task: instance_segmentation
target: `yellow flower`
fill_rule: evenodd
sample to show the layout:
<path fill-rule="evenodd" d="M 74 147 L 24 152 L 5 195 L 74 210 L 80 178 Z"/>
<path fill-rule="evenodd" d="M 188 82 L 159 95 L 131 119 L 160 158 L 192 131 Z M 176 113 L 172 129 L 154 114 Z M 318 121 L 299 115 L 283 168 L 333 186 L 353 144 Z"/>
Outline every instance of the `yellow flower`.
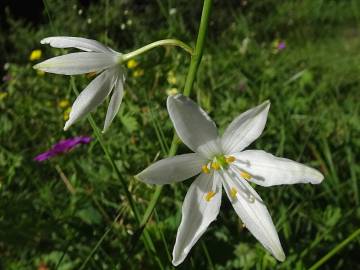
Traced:
<path fill-rule="evenodd" d="M 37 50 L 33 50 L 30 55 L 29 58 L 30 61 L 34 61 L 40 59 L 42 55 L 42 51 L 39 49 L 35 49 Z"/>
<path fill-rule="evenodd" d="M 70 104 L 68 100 L 67 99 L 63 99 L 59 101 L 58 106 L 63 109 L 69 107 Z"/>
<path fill-rule="evenodd" d="M 69 119 L 69 115 L 71 111 L 71 107 L 67 108 L 63 113 L 63 117 L 64 121 L 67 121 Z"/>
<path fill-rule="evenodd" d="M 176 88 L 170 88 L 172 89 L 168 89 L 167 88 L 166 93 L 168 96 L 173 96 L 177 94 L 178 94 L 178 89 Z"/>
<path fill-rule="evenodd" d="M 173 71 L 169 71 L 171 72 L 168 72 L 167 76 L 167 80 L 169 84 L 176 84 L 177 82 L 176 76 L 175 76 Z"/>
<path fill-rule="evenodd" d="M 142 69 L 138 69 L 133 72 L 133 77 L 138 78 L 136 77 L 140 77 L 144 75 L 144 70 Z"/>
<path fill-rule="evenodd" d="M 133 69 L 137 67 L 138 66 L 138 62 L 136 60 L 132 59 L 127 62 L 127 66 L 129 69 Z"/>
<path fill-rule="evenodd" d="M 0 101 L 1 101 L 7 97 L 8 95 L 8 93 L 6 92 L 0 92 Z"/>

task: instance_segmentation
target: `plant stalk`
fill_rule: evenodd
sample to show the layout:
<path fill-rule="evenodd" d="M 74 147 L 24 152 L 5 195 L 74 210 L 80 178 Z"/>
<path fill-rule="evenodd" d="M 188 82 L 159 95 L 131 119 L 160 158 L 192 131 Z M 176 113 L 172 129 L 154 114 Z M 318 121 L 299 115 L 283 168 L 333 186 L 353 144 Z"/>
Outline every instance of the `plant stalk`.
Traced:
<path fill-rule="evenodd" d="M 191 63 L 190 61 L 189 71 L 187 75 L 184 89 L 183 93 L 185 96 L 189 96 L 191 92 L 202 57 L 204 48 L 205 42 L 209 21 L 213 0 L 204 0 L 200 24 L 196 43 L 194 52 L 191 57 Z M 141 218 L 140 228 L 145 227 L 153 212 L 160 197 L 163 187 L 164 186 L 157 186 L 143 217 Z M 178 139 L 176 134 L 174 130 L 174 134 L 173 138 L 168 155 L 168 157 L 174 156 L 176 154 L 178 146 Z"/>
<path fill-rule="evenodd" d="M 175 39 L 166 39 L 162 40 L 159 40 L 149 44 L 145 45 L 145 46 L 138 49 L 129 53 L 123 55 L 122 60 L 124 61 L 128 61 L 128 60 L 137 56 L 143 53 L 160 46 L 176 46 L 181 48 L 191 55 L 193 54 L 193 49 L 182 41 Z"/>

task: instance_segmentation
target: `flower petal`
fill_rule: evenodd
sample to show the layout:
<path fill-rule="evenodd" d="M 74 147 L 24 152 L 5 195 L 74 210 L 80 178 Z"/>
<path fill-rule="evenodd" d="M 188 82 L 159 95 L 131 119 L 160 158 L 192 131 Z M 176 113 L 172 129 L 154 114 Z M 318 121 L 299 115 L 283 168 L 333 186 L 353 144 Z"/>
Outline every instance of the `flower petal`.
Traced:
<path fill-rule="evenodd" d="M 264 103 L 245 112 L 233 120 L 231 124 L 227 128 L 224 133 L 221 139 L 222 146 L 224 151 L 228 154 L 241 151 L 245 148 L 260 136 L 265 126 L 270 105 L 270 101 L 265 101 Z"/>
<path fill-rule="evenodd" d="M 81 74 L 93 72 L 99 72 L 116 64 L 116 59 L 113 55 L 109 54 L 94 52 L 79 52 L 77 53 L 72 53 L 64 55 L 51 58 L 40 63 L 34 66 L 35 69 L 38 69 L 46 72 L 58 74 L 71 75 Z"/>
<path fill-rule="evenodd" d="M 211 154 L 207 150 L 211 152 L 206 145 L 209 143 L 215 145 L 209 142 L 215 142 L 218 137 L 217 128 L 215 124 L 205 111 L 200 108 L 197 104 L 187 97 L 180 94 L 175 96 L 169 96 L 167 100 L 167 106 L 169 114 L 176 131 L 180 138 L 189 148 L 195 152 L 199 151 L 200 153 L 209 158 Z"/>
<path fill-rule="evenodd" d="M 101 52 L 106 53 L 111 53 L 112 51 L 107 47 L 99 42 L 95 40 L 78 37 L 60 36 L 57 36 L 53 37 L 48 37 L 41 40 L 41 44 L 48 44 L 53 47 L 56 48 L 76 48 L 85 51 Z"/>
<path fill-rule="evenodd" d="M 269 186 L 287 184 L 307 183 L 316 184 L 320 184 L 325 177 L 317 170 L 297 162 L 284 158 L 280 158 L 261 150 L 248 150 L 238 153 L 232 155 L 237 159 L 236 164 L 238 167 L 251 175 L 250 181 L 262 186 Z"/>
<path fill-rule="evenodd" d="M 103 72 L 93 80 L 90 83 L 80 94 L 75 101 L 72 106 L 71 113 L 70 111 L 69 120 L 65 124 L 64 130 L 66 130 L 74 123 L 83 117 L 88 113 L 94 109 L 102 102 L 103 102 L 106 97 L 111 91 L 114 85 L 114 75 L 115 71 L 112 69 Z"/>
<path fill-rule="evenodd" d="M 119 110 L 122 100 L 124 93 L 123 84 L 124 82 L 122 74 L 117 79 L 112 95 L 108 108 L 105 121 L 104 127 L 102 132 L 104 133 L 109 127 Z"/>
<path fill-rule="evenodd" d="M 277 260 L 282 261 L 286 259 L 276 230 L 270 215 L 265 205 L 258 194 L 256 192 L 247 182 L 239 178 L 236 173 L 230 169 L 221 173 L 224 178 L 223 182 L 225 190 L 236 212 L 247 228 L 264 247 L 272 253 Z"/>
<path fill-rule="evenodd" d="M 213 175 L 201 174 L 191 185 L 184 200 L 182 208 L 182 218 L 181 223 L 178 229 L 176 240 L 173 251 L 173 259 L 172 263 L 176 266 L 183 262 L 193 246 L 204 233 L 211 222 L 215 220 L 219 212 L 221 203 L 221 196 L 222 190 L 221 183 L 217 175 Z M 206 197 L 209 192 L 215 192 L 208 200 Z"/>
<path fill-rule="evenodd" d="M 171 157 L 163 159 L 151 165 L 136 176 L 141 181 L 152 184 L 167 184 L 175 182 L 182 181 L 200 173 L 202 166 L 206 161 L 199 155 L 195 153 L 188 154 L 184 154 Z"/>

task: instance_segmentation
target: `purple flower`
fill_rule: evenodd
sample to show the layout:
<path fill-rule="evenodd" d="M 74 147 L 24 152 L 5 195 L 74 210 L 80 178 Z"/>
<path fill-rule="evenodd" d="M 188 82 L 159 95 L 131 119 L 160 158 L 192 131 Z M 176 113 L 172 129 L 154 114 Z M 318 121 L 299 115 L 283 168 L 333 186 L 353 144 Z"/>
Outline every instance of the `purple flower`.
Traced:
<path fill-rule="evenodd" d="M 62 140 L 52 146 L 52 148 L 47 151 L 42 153 L 38 155 L 33 159 L 36 161 L 41 162 L 48 159 L 60 154 L 65 153 L 71 150 L 75 147 L 80 144 L 86 144 L 90 143 L 91 139 L 91 137 L 83 136 L 80 136 L 76 137 Z"/>
<path fill-rule="evenodd" d="M 285 49 L 286 47 L 286 42 L 284 41 L 282 41 L 278 43 L 277 48 L 279 51 Z"/>

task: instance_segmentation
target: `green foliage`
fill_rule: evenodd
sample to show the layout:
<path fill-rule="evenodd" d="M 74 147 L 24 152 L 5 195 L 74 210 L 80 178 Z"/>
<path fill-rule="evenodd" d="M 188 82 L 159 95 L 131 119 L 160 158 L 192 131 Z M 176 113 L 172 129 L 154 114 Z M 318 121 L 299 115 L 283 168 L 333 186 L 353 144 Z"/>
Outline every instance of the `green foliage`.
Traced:
<path fill-rule="evenodd" d="M 359 32 L 360 5 L 356 0 L 342 1 L 281 1 L 268 0 L 264 1 L 215 1 L 205 51 L 192 96 L 208 111 L 222 130 L 241 112 L 267 99 L 272 103 L 265 134 L 251 147 L 261 149 L 308 164 L 321 170 L 326 178 L 320 186 L 300 185 L 257 189 L 271 212 L 287 257 L 284 263 L 277 263 L 242 225 L 229 203 L 224 203 L 219 217 L 210 227 L 202 241 L 206 246 L 215 269 L 307 269 L 359 227 L 359 183 L 360 129 L 359 106 L 360 43 Z M 41 49 L 43 53 L 41 60 L 64 53 L 60 50 L 39 45 L 39 40 L 46 36 L 67 35 L 94 38 L 122 52 L 128 52 L 158 39 L 174 37 L 193 45 L 200 16 L 201 1 L 153 1 L 146 5 L 139 1 L 96 1 L 85 7 L 77 1 L 47 0 L 42 23 L 31 23 L 13 19 L 9 12 L 6 18 L 11 28 L 1 31 L 0 47 L 7 50 L 0 54 L 5 65 L 1 73 L 11 79 L 0 84 L 0 269 L 40 269 L 41 265 L 54 269 L 78 269 L 108 229 L 111 228 L 87 264 L 86 269 L 157 269 L 156 260 L 146 253 L 141 241 L 135 247 L 137 226 L 121 186 L 96 139 L 88 146 L 81 146 L 67 154 L 39 164 L 32 160 L 35 155 L 47 149 L 60 139 L 78 135 L 92 135 L 92 129 L 86 120 L 79 122 L 67 132 L 63 132 L 65 108 L 58 106 L 62 100 L 75 101 L 75 95 L 71 90 L 69 76 L 40 74 L 33 70 L 29 56 L 32 50 Z M 128 70 L 124 102 L 111 128 L 104 136 L 104 140 L 128 182 L 129 188 L 141 212 L 145 211 L 155 187 L 135 181 L 133 176 L 166 153 L 172 141 L 172 128 L 165 106 L 167 91 L 174 89 L 182 92 L 189 63 L 189 56 L 175 48 L 159 48 L 137 58 L 144 75 L 135 78 L 133 70 Z M 180 207 L 191 180 L 180 184 L 166 186 L 156 208 L 158 217 L 152 217 L 148 227 L 160 259 L 167 269 L 172 269 L 167 250 L 171 253 L 181 215 Z M 358 264 L 359 238 L 323 265 L 322 269 L 354 269 Z M 179 269 L 210 269 L 200 241 Z M 98 126 L 103 126 L 106 108 L 104 103 L 92 114 Z M 92 79 L 85 76 L 75 76 L 76 84 L 80 90 Z M 286 41 L 286 48 L 280 51 L 273 47 L 276 39 Z M 182 144 L 179 153 L 189 152 Z"/>

